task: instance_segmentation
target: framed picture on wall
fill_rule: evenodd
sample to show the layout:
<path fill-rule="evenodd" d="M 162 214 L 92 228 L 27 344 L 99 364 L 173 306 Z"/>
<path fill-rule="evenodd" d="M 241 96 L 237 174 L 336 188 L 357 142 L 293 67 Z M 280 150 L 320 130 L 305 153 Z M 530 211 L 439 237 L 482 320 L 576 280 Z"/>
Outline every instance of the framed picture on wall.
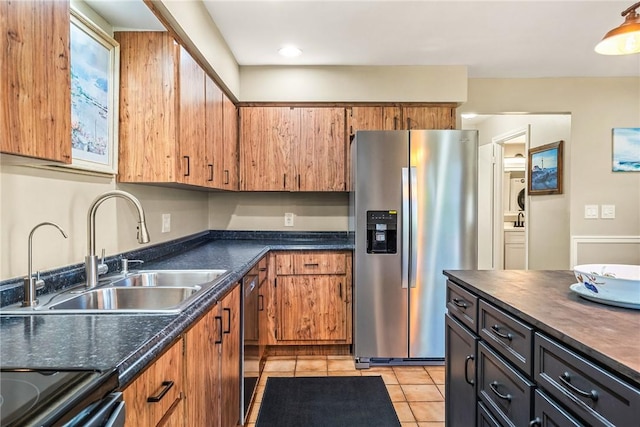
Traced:
<path fill-rule="evenodd" d="M 528 155 L 528 191 L 529 195 L 539 195 L 562 194 L 563 190 L 563 140 L 530 149 Z"/>
<path fill-rule="evenodd" d="M 612 172 L 640 172 L 640 128 L 612 128 Z"/>
<path fill-rule="evenodd" d="M 117 174 L 118 131 L 119 53 L 119 44 L 105 32 L 76 10 L 71 8 L 70 42 L 71 82 L 72 162 L 71 167 L 100 173 Z"/>

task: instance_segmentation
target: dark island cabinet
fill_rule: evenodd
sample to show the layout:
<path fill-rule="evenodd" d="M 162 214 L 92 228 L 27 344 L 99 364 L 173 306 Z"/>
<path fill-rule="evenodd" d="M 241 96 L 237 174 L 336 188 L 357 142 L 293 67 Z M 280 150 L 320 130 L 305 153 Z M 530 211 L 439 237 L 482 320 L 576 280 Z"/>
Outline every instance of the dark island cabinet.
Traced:
<path fill-rule="evenodd" d="M 464 427 L 476 425 L 476 374 L 475 365 L 478 337 L 466 329 L 463 325 L 448 314 L 446 314 L 445 323 L 446 332 L 445 336 L 446 354 L 446 397 L 445 402 L 455 400 L 456 405 L 447 405 L 445 417 L 448 427 Z M 458 407 L 466 409 L 457 411 Z"/>
<path fill-rule="evenodd" d="M 489 294 L 477 290 L 470 281 L 459 280 L 452 274 L 447 274 L 447 302 L 448 312 L 445 316 L 446 376 L 446 390 L 445 409 L 447 427 L 469 426 L 534 427 L 616 426 L 623 427 L 640 425 L 640 387 L 603 362 L 589 357 L 585 351 L 574 348 L 561 338 L 551 337 L 543 319 L 523 319 L 521 312 Z"/>

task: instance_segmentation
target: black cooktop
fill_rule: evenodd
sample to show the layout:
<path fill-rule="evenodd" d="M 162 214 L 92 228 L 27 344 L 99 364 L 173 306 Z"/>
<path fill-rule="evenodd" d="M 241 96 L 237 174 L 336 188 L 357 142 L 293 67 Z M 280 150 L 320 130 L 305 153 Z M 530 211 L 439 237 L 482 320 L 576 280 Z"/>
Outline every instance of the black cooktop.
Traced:
<path fill-rule="evenodd" d="M 0 369 L 0 425 L 7 427 L 29 425 L 34 422 L 40 425 L 53 425 L 70 418 L 76 413 L 97 400 L 101 399 L 118 386 L 116 371 L 105 372 L 81 370 L 10 369 Z"/>

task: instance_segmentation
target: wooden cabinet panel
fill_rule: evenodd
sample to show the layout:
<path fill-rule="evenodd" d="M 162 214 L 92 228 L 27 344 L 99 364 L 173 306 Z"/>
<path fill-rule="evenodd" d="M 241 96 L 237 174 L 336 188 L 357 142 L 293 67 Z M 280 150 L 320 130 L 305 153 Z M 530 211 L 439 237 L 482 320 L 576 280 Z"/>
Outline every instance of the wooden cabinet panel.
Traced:
<path fill-rule="evenodd" d="M 122 182 L 178 182 L 177 159 L 178 129 L 176 90 L 178 75 L 178 53 L 175 42 L 167 33 L 149 32 L 115 32 L 115 38 L 120 44 L 121 59 L 120 88 L 119 171 L 118 180 Z"/>
<path fill-rule="evenodd" d="M 0 64 L 0 100 L 3 112 L 0 119 L 0 152 L 70 163 L 71 159 L 70 51 L 70 17 L 69 2 L 63 1 L 34 0 L 29 2 L 15 1 L 0 1 L 0 26 L 3 34 L 0 38 L 0 50 L 2 57 Z"/>
<path fill-rule="evenodd" d="M 294 180 L 290 170 L 291 154 L 291 140 L 297 132 L 298 121 L 292 115 L 292 109 L 288 107 L 252 107 L 241 109 L 240 117 L 241 129 L 240 137 L 241 145 L 240 157 L 241 173 L 241 189 L 247 191 L 283 191 L 291 189 Z"/>
<path fill-rule="evenodd" d="M 124 390 L 123 395 L 127 406 L 125 423 L 127 427 L 154 427 L 165 417 L 173 419 L 173 415 L 169 416 L 169 412 L 177 410 L 181 412 L 182 407 L 181 403 L 183 387 L 183 343 L 181 339 L 172 346 L 150 366 L 132 383 Z M 154 397 L 158 400 L 150 402 L 149 399 Z"/>
<path fill-rule="evenodd" d="M 470 332 L 460 323 L 448 314 L 445 314 L 445 325 L 446 369 L 446 390 L 445 406 L 447 426 L 452 427 L 476 426 L 476 375 L 477 343 L 479 339 L 476 335 Z"/>
<path fill-rule="evenodd" d="M 223 153 L 222 188 L 229 190 L 238 190 L 239 186 L 239 158 L 238 135 L 238 112 L 236 107 L 231 100 L 223 94 Z"/>
<path fill-rule="evenodd" d="M 223 329 L 223 333 L 221 355 L 221 403 L 220 407 L 221 413 L 221 427 L 234 427 L 238 425 L 240 420 L 240 354 L 241 350 L 240 317 L 240 309 L 241 287 L 239 285 L 220 302 Z"/>
<path fill-rule="evenodd" d="M 216 306 L 201 319 L 188 331 L 185 337 L 185 388 L 187 395 L 185 413 L 185 426 L 218 426 L 220 422 L 220 345 L 216 343 L 221 341 L 222 332 L 221 319 L 218 315 L 219 311 Z"/>
<path fill-rule="evenodd" d="M 207 186 L 214 188 L 224 188 L 224 161 L 225 151 L 224 147 L 223 96 L 222 92 L 209 76 L 205 76 L 205 136 L 206 180 Z"/>
<path fill-rule="evenodd" d="M 208 178 L 208 169 L 205 160 L 205 73 L 184 48 L 179 47 L 179 81 L 178 85 L 179 99 L 179 139 L 178 144 L 180 155 L 179 164 L 179 181 L 186 184 L 205 185 Z"/>
<path fill-rule="evenodd" d="M 461 287 L 450 281 L 447 281 L 446 303 L 448 311 L 451 315 L 455 317 L 465 325 L 470 328 L 472 332 L 477 333 L 478 303 L 478 297 L 472 294 Z"/>
<path fill-rule="evenodd" d="M 296 149 L 294 167 L 294 176 L 297 181 L 294 185 L 294 190 L 301 191 L 345 191 L 345 177 L 346 157 L 345 136 L 345 108 L 300 108 L 300 135 L 297 141 L 295 137 L 292 141 L 293 145 Z"/>
<path fill-rule="evenodd" d="M 349 134 L 352 138 L 358 130 L 396 130 L 402 128 L 401 117 L 401 108 L 394 106 L 354 106 L 347 109 L 347 125 L 349 130 Z"/>
<path fill-rule="evenodd" d="M 455 120 L 455 108 L 447 106 L 438 107 L 434 106 L 429 106 L 427 107 L 403 107 L 403 114 L 405 129 L 455 129 L 456 125 Z"/>
<path fill-rule="evenodd" d="M 281 308 L 278 340 L 343 340 L 347 339 L 346 328 L 346 284 L 343 276 L 320 276 L 306 275 L 304 276 L 284 276 L 278 279 L 278 300 Z"/>

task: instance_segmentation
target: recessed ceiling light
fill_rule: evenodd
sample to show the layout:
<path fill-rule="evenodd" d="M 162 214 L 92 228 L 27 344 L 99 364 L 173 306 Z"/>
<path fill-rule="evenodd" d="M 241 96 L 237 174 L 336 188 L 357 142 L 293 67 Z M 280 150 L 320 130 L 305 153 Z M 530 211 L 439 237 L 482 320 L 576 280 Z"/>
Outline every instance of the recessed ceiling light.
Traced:
<path fill-rule="evenodd" d="M 279 49 L 278 51 L 280 55 L 287 57 L 296 57 L 302 54 L 302 50 L 294 46 L 288 45 L 290 46 L 285 46 Z"/>

